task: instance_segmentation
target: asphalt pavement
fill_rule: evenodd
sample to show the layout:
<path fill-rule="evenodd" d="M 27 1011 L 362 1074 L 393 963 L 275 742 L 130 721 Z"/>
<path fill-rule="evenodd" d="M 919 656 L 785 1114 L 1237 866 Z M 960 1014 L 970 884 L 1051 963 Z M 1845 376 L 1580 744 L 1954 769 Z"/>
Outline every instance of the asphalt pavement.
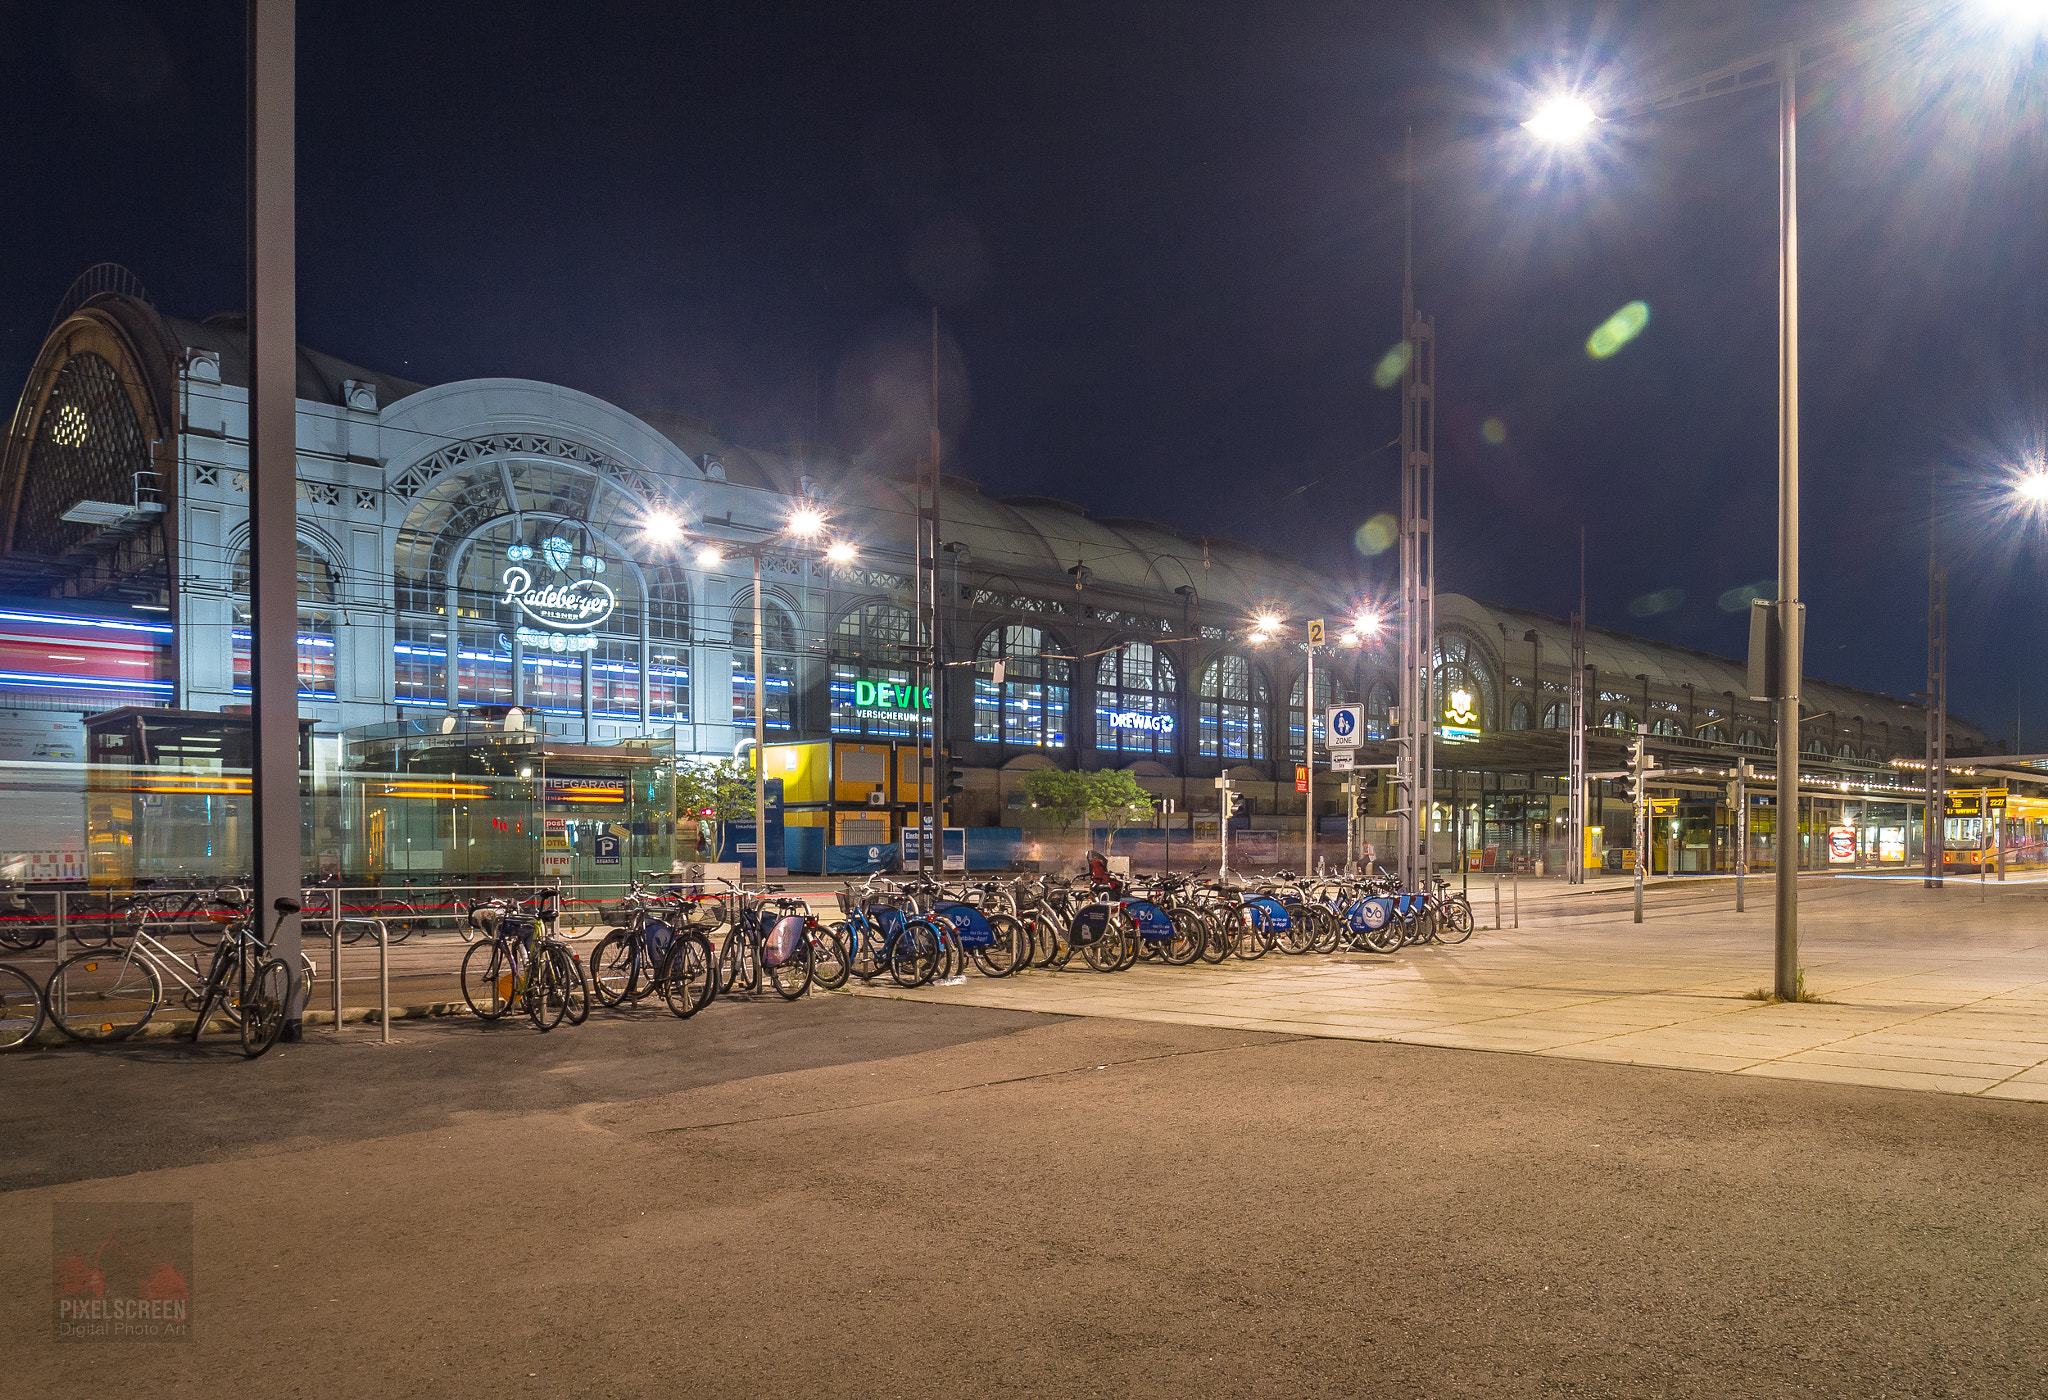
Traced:
<path fill-rule="evenodd" d="M 398 1047 L 313 1042 L 265 1060 L 65 1052 L 4 1064 L 9 1177 L 60 1182 L 0 1194 L 8 1395 L 272 1393 L 288 1395 L 811 1396 L 2037 1396 L 2048 1392 L 2041 1263 L 2048 1204 L 2041 1104 L 1213 1028 L 838 998 L 812 1005 L 729 1005 L 722 1019 L 519 1031 L 458 1021 L 413 1028 Z M 51 1208 L 63 1200 L 192 1201 L 197 1219 L 193 1343 L 50 1342 Z"/>

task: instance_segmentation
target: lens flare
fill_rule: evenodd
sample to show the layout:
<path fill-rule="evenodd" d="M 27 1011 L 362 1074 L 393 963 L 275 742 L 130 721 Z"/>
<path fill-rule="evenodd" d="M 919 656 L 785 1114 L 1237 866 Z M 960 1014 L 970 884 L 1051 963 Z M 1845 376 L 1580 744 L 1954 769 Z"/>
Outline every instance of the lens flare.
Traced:
<path fill-rule="evenodd" d="M 1752 602 L 1759 599 L 1767 601 L 1775 599 L 1777 591 L 1776 582 L 1770 579 L 1730 589 L 1722 593 L 1717 600 L 1718 607 L 1725 612 L 1739 612 L 1748 609 Z"/>
<path fill-rule="evenodd" d="M 2048 470 L 2037 470 L 2019 478 L 2014 488 L 2016 494 L 2029 503 L 2038 504 L 2048 503 Z"/>
<path fill-rule="evenodd" d="M 682 523 L 676 515 L 667 511 L 654 511 L 648 515 L 642 527 L 642 533 L 648 540 L 659 543 L 673 541 L 682 534 Z"/>
<path fill-rule="evenodd" d="M 1674 611 L 1683 604 L 1686 595 L 1682 589 L 1668 588 L 1637 597 L 1628 604 L 1628 611 L 1631 616 L 1646 619 Z"/>
<path fill-rule="evenodd" d="M 1354 544 L 1360 553 L 1368 557 L 1378 556 L 1393 545 L 1398 537 L 1398 522 L 1392 515 L 1383 513 L 1373 517 L 1359 527 L 1354 536 Z"/>
<path fill-rule="evenodd" d="M 1652 318 L 1650 310 L 1645 301 L 1635 300 L 1623 306 L 1592 332 L 1586 343 L 1586 352 L 1592 359 L 1603 360 L 1617 353 L 1640 334 Z"/>
<path fill-rule="evenodd" d="M 1412 358 L 1412 346 L 1404 340 L 1390 348 L 1377 363 L 1373 375 L 1375 386 L 1382 390 L 1389 389 L 1401 380 Z"/>
<path fill-rule="evenodd" d="M 1507 437 L 1507 427 L 1499 417 L 1490 417 L 1481 422 L 1480 435 L 1483 441 L 1490 445 L 1497 446 L 1504 444 Z"/>

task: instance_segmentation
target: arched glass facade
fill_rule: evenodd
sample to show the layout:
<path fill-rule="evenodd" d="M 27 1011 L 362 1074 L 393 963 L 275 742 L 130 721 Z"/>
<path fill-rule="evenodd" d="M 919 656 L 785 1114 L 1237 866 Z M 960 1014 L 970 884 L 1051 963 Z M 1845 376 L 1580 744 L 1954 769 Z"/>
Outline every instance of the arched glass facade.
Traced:
<path fill-rule="evenodd" d="M 1065 747 L 1068 741 L 1071 681 L 1071 662 L 1063 657 L 1044 654 L 1056 650 L 1043 631 L 1034 627 L 1013 625 L 996 628 L 983 638 L 977 650 L 974 698 L 974 738 L 983 742 L 1041 747 Z M 995 662 L 1003 662 L 1004 679 L 995 680 Z"/>
<path fill-rule="evenodd" d="M 1316 698 L 1309 717 L 1316 743 L 1320 746 L 1324 741 L 1325 718 L 1328 706 L 1350 702 L 1354 697 L 1351 687 L 1330 667 L 1318 666 L 1315 676 Z M 1289 756 L 1299 762 L 1302 756 L 1303 728 L 1303 694 L 1306 678 L 1305 672 L 1294 677 L 1289 693 Z"/>
<path fill-rule="evenodd" d="M 794 620 L 780 602 L 764 598 L 761 611 L 762 661 L 766 677 L 764 726 L 768 731 L 790 730 L 795 724 L 798 692 L 798 660 L 797 633 Z M 750 596 L 734 604 L 732 626 L 732 713 L 735 726 L 750 727 L 754 723 L 753 608 Z"/>
<path fill-rule="evenodd" d="M 1095 747 L 1127 753 L 1172 753 L 1178 750 L 1178 701 L 1175 671 L 1171 659 L 1162 651 L 1146 643 L 1129 643 L 1099 658 L 1096 675 Z M 1164 716 L 1164 729 L 1144 717 Z"/>
<path fill-rule="evenodd" d="M 298 693 L 302 698 L 329 699 L 336 695 L 336 666 L 334 605 L 338 600 L 338 574 L 324 553 L 302 538 L 297 548 L 297 588 L 299 603 L 297 627 L 297 659 Z M 237 554 L 231 579 L 233 684 L 238 693 L 251 690 L 250 552 L 245 548 Z"/>
<path fill-rule="evenodd" d="M 915 684 L 906 649 L 915 639 L 913 615 L 909 610 L 889 603 L 870 603 L 845 612 L 834 626 L 829 652 L 831 728 L 834 733 L 883 737 L 913 736 L 918 732 L 917 708 L 902 703 L 902 690 Z"/>
<path fill-rule="evenodd" d="M 647 725 L 689 718 L 688 589 L 679 565 L 641 562 L 621 542 L 635 533 L 647 509 L 626 491 L 579 464 L 510 460 L 445 473 L 418 495 L 398 532 L 394 563 L 393 699 L 401 703 L 463 707 L 516 704 L 530 710 Z"/>
<path fill-rule="evenodd" d="M 1267 758 L 1266 708 L 1270 700 L 1264 678 L 1246 658 L 1233 654 L 1216 658 L 1203 669 L 1198 687 L 1198 752 L 1205 756 L 1256 760 Z"/>

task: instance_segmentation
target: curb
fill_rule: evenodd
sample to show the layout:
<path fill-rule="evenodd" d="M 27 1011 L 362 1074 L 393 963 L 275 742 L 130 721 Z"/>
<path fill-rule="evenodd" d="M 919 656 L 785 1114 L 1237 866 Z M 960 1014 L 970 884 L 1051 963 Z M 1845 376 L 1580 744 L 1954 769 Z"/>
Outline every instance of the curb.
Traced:
<path fill-rule="evenodd" d="M 196 1023 L 196 1016 L 188 1014 L 180 1017 L 155 1016 L 139 1030 L 119 1041 L 89 1042 L 73 1040 L 52 1024 L 46 1023 L 34 1041 L 21 1049 L 76 1048 L 84 1049 L 190 1035 Z M 458 1000 L 391 1007 L 392 1021 L 462 1016 L 470 1015 L 467 1004 Z M 340 1024 L 379 1024 L 382 1018 L 377 1007 L 345 1007 L 340 1014 Z M 336 1016 L 332 1010 L 308 1010 L 303 1017 L 305 1027 L 336 1025 Z M 231 1035 L 238 1029 L 232 1023 L 216 1018 L 209 1025 L 209 1032 Z"/>

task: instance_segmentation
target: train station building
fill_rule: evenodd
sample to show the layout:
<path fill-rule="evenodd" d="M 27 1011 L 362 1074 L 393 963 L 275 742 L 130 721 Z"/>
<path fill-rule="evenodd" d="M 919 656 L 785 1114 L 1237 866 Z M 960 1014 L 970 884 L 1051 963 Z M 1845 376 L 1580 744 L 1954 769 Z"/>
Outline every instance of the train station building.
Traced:
<path fill-rule="evenodd" d="M 800 446 L 769 450 L 728 443 L 680 415 L 624 408 L 563 386 L 504 378 L 423 385 L 302 348 L 298 359 L 299 682 L 311 767 L 338 771 L 406 736 L 480 732 L 517 710 L 528 742 L 578 754 L 577 779 L 604 782 L 606 767 L 735 755 L 750 741 L 757 686 L 764 693 L 772 761 L 815 765 L 820 777 L 785 816 L 833 845 L 893 839 L 917 796 L 903 760 L 928 712 L 904 647 L 913 641 L 913 482 Z M 1328 703 L 1360 702 L 1368 724 L 1364 763 L 1386 761 L 1396 683 L 1392 631 L 1348 633 L 1367 597 L 1250 546 L 947 477 L 942 502 L 946 747 L 967 774 L 950 819 L 961 827 L 1032 827 L 1021 774 L 1032 767 L 1126 768 L 1198 832 L 1216 821 L 1216 775 L 1233 774 L 1254 797 L 1253 829 L 1299 832 L 1305 818 L 1340 819 L 1347 798 L 1319 760 L 1313 793 L 1299 793 L 1295 771 Z M 126 708 L 229 714 L 247 703 L 247 334 L 240 318 L 165 316 L 124 273 L 96 270 L 65 298 L 18 398 L 0 476 L 0 760 L 85 759 L 86 717 Z M 1437 851 L 1560 869 L 1570 628 L 1560 618 L 1446 594 L 1437 604 Z M 1674 778 L 1664 795 L 1655 868 L 1707 873 L 1733 864 L 1729 776 L 1744 757 L 1769 772 L 1777 745 L 1771 707 L 1748 700 L 1739 662 L 1589 628 L 1591 767 L 1612 770 L 1638 724 Z M 1912 701 L 1809 679 L 1801 862 L 1824 865 L 1831 832 L 1853 830 L 1856 861 L 1903 863 L 1918 856 L 1925 712 Z M 767 552 L 761 586 L 763 673 L 754 674 L 754 589 L 745 559 L 704 557 L 703 541 L 769 541 L 803 507 L 817 508 L 858 557 L 838 563 L 800 542 Z M 353 827 L 327 836 L 352 874 L 437 868 Z M 1310 698 L 1299 620 L 1330 618 L 1333 646 L 1318 652 Z M 1610 847 L 1629 841 L 1618 782 L 1595 802 Z M 1950 753 L 1983 752 L 1980 729 L 1951 718 Z M 1753 863 L 1771 864 L 1774 824 L 1753 818 Z M 1270 614 L 1297 624 L 1269 637 L 1256 624 Z"/>

